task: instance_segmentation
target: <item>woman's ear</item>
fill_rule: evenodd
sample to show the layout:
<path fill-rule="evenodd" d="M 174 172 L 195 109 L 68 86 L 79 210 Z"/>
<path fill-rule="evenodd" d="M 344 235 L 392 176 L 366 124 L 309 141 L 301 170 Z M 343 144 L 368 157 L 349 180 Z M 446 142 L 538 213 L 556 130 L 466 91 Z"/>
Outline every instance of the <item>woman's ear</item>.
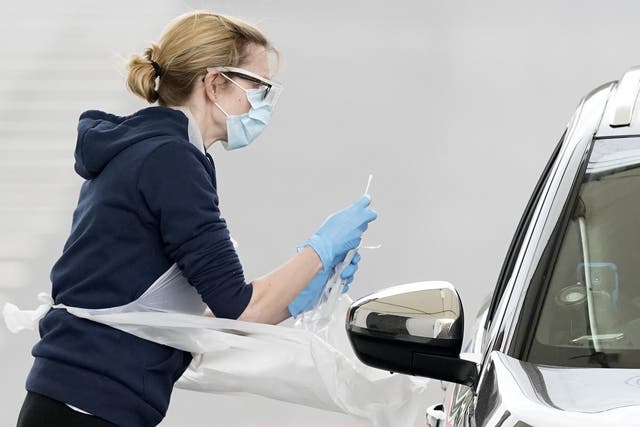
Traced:
<path fill-rule="evenodd" d="M 216 102 L 220 94 L 223 84 L 219 71 L 212 71 L 208 72 L 204 78 L 204 82 L 205 94 L 208 99 L 213 102 Z"/>

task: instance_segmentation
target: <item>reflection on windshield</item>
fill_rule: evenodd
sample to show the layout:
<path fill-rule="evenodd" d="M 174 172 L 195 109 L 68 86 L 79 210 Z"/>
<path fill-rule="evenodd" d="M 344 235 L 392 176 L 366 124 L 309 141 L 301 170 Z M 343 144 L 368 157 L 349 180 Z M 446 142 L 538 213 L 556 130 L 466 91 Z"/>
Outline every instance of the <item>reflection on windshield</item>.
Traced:
<path fill-rule="evenodd" d="M 552 273 L 529 354 L 529 360 L 544 363 L 571 366 L 638 367 L 640 363 L 637 356 L 640 348 L 640 141 L 634 138 L 596 141 L 589 162 L 586 175 L 575 203 L 556 260 L 550 264 Z"/>

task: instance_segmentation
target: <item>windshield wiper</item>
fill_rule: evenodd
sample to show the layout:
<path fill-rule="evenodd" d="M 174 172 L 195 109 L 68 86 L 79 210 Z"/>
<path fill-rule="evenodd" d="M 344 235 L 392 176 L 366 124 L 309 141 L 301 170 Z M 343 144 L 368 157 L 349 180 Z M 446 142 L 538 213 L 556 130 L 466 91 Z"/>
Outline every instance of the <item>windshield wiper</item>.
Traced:
<path fill-rule="evenodd" d="M 611 368 L 610 363 L 618 362 L 619 358 L 619 354 L 615 353 L 612 354 L 599 351 L 596 351 L 591 354 L 571 357 L 570 360 L 578 359 L 583 358 L 588 358 L 588 364 L 599 364 L 603 368 Z"/>

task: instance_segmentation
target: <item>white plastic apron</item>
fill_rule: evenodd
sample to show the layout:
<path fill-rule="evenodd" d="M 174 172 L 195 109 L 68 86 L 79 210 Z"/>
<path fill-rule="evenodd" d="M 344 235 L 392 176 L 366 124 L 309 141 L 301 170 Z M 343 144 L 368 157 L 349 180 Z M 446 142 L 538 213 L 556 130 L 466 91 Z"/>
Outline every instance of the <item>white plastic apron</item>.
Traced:
<path fill-rule="evenodd" d="M 205 305 L 194 287 L 190 285 L 175 263 L 136 300 L 123 306 L 101 309 L 87 309 L 53 304 L 51 297 L 43 293 L 37 296 L 43 304 L 34 310 L 20 310 L 13 304 L 4 304 L 3 315 L 8 328 L 15 333 L 25 329 L 34 329 L 51 307 L 65 309 L 73 315 L 104 324 L 145 339 L 193 353 L 193 361 L 175 385 L 180 388 L 220 394 L 251 394 L 336 412 L 349 414 L 376 427 L 411 427 L 418 413 L 425 410 L 427 404 L 425 395 L 427 380 L 400 374 L 393 374 L 366 366 L 357 359 L 349 343 L 344 326 L 346 313 L 352 301 L 346 294 L 340 296 L 330 317 L 319 317 L 321 313 L 326 313 L 322 306 L 299 317 L 293 328 L 204 316 Z"/>

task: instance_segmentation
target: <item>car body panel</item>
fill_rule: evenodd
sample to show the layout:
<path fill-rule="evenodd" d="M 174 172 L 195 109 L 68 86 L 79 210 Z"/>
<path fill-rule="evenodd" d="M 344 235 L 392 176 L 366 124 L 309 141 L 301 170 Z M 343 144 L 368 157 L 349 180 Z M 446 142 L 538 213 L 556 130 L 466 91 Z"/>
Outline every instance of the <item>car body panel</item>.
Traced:
<path fill-rule="evenodd" d="M 488 388 L 479 400 L 478 406 L 484 409 L 476 411 L 476 425 L 563 426 L 573 426 L 618 425 L 622 426 L 639 425 L 638 415 L 640 410 L 640 388 L 638 381 L 640 370 L 622 369 L 618 370 L 602 369 L 558 368 L 540 367 L 520 361 L 498 352 L 492 352 L 488 369 Z M 610 390 L 613 394 L 595 393 L 594 390 Z"/>

